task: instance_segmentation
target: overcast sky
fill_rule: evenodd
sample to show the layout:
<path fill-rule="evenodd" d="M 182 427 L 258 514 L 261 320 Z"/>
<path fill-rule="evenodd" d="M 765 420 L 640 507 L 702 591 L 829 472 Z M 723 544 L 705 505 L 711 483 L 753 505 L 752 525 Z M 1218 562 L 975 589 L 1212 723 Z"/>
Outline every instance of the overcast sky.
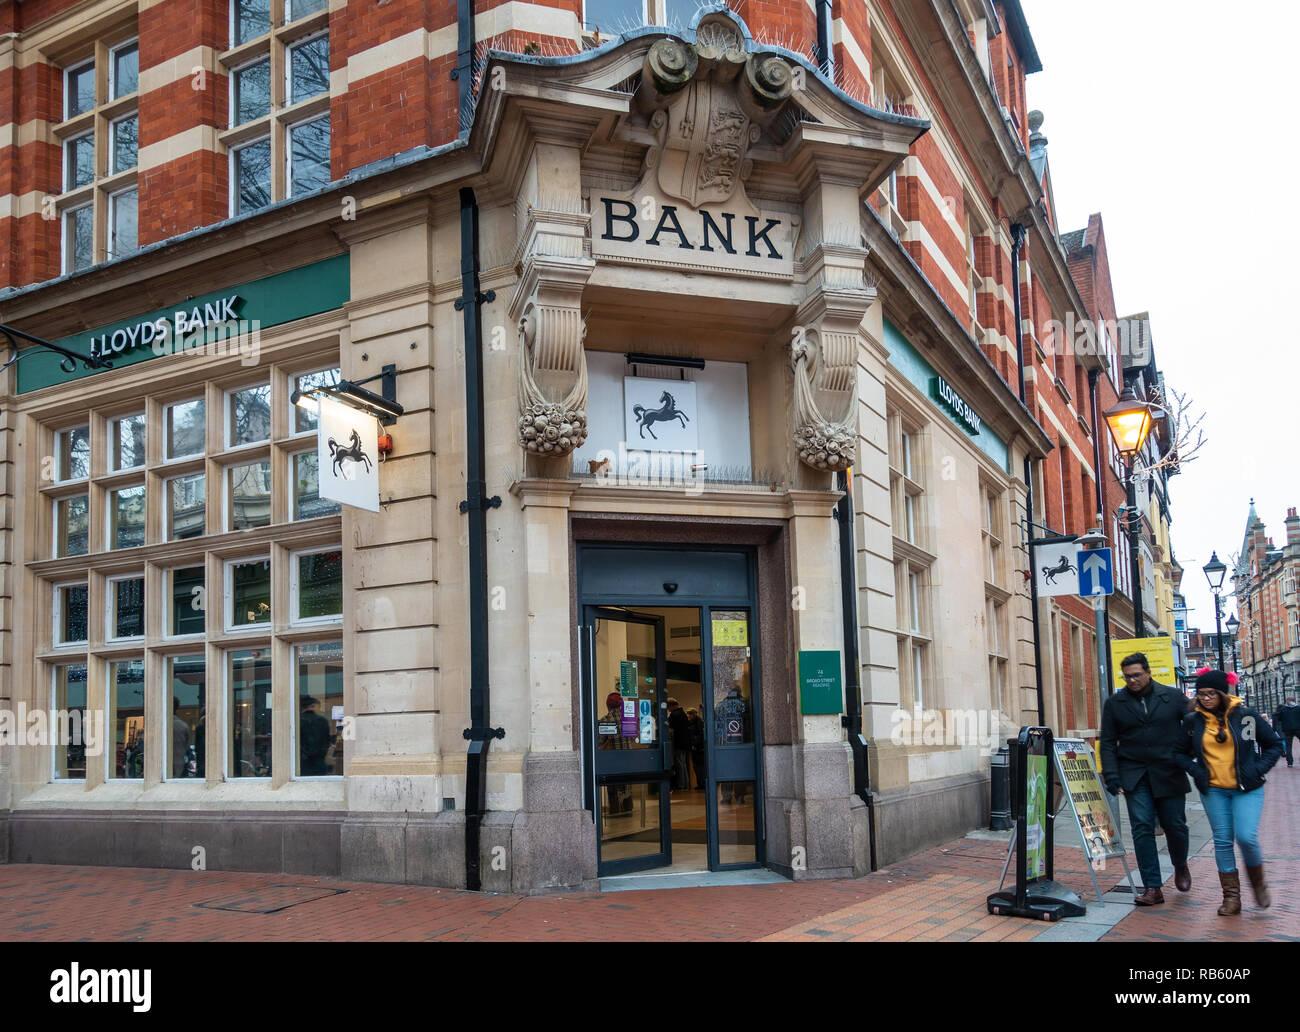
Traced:
<path fill-rule="evenodd" d="M 1189 0 L 1175 6 L 1159 0 L 1093 0 L 1085 6 L 1052 0 L 1022 0 L 1044 69 L 1028 78 L 1028 105 L 1041 110 L 1061 231 L 1083 229 L 1091 212 L 1103 217 L 1117 308 L 1121 315 L 1149 310 L 1156 360 L 1170 387 L 1189 394 L 1204 417 L 1206 444 L 1171 482 L 1172 539 L 1193 626 L 1214 630 L 1213 601 L 1201 569 L 1216 548 L 1224 563 L 1239 550 L 1251 496 L 1276 546 L 1284 542 L 1286 509 L 1300 504 L 1298 332 L 1286 314 L 1296 299 L 1300 224 L 1300 144 L 1295 131 L 1300 4 L 1250 1 L 1229 5 Z"/>

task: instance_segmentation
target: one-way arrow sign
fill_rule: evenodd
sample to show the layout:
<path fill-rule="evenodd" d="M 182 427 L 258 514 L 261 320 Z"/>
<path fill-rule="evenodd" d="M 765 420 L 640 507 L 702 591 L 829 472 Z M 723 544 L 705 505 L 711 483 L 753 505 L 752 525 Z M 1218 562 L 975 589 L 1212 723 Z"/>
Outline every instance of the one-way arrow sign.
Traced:
<path fill-rule="evenodd" d="M 1113 594 L 1112 550 L 1108 548 L 1090 550 L 1080 550 L 1078 558 L 1079 595 L 1084 596 L 1099 596 Z"/>

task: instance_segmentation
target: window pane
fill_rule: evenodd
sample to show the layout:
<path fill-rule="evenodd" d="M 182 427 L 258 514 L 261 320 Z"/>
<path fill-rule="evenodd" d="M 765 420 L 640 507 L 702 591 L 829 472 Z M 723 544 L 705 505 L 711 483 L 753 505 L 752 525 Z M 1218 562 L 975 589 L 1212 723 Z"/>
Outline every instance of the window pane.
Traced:
<path fill-rule="evenodd" d="M 55 514 L 56 528 L 56 557 L 86 555 L 88 550 L 88 495 L 79 495 L 57 501 Z"/>
<path fill-rule="evenodd" d="M 271 106 L 270 79 L 270 63 L 268 59 L 239 70 L 234 73 L 235 105 L 235 115 L 234 124 L 239 125 L 268 114 Z"/>
<path fill-rule="evenodd" d="M 142 636 L 144 632 L 144 581 L 142 577 L 110 582 L 110 637 L 119 638 Z"/>
<path fill-rule="evenodd" d="M 88 425 L 60 431 L 58 435 L 58 455 L 56 479 L 60 481 L 81 479 L 89 476 L 90 458 L 90 442 Z"/>
<path fill-rule="evenodd" d="M 327 0 L 289 0 L 288 13 L 288 21 L 293 21 L 325 9 L 327 5 Z"/>
<path fill-rule="evenodd" d="M 109 718 L 114 750 L 111 778 L 142 778 L 144 770 L 144 671 L 142 659 L 109 663 L 108 695 L 110 711 Z"/>
<path fill-rule="evenodd" d="M 294 495 L 294 520 L 303 520 L 340 513 L 340 505 L 334 501 L 320 498 L 318 491 L 318 455 L 315 451 L 299 453 L 293 457 Z"/>
<path fill-rule="evenodd" d="M 166 776 L 172 778 L 203 778 L 205 774 L 205 736 L 206 675 L 204 655 L 168 657 L 167 662 L 167 681 L 170 686 L 168 706 L 170 711 L 166 723 L 168 768 Z"/>
<path fill-rule="evenodd" d="M 230 626 L 237 627 L 270 622 L 270 560 L 255 560 L 250 562 L 231 563 L 231 601 Z"/>
<path fill-rule="evenodd" d="M 70 140 L 65 143 L 65 190 L 73 190 L 93 182 L 94 178 L 94 134 L 90 133 Z"/>
<path fill-rule="evenodd" d="M 110 198 L 111 204 L 111 224 L 110 259 L 129 255 L 138 249 L 137 239 L 138 193 L 135 188 L 114 195 Z"/>
<path fill-rule="evenodd" d="M 80 68 L 68 72 L 66 76 L 66 90 L 65 103 L 66 117 L 71 118 L 94 107 L 94 63 L 88 63 Z"/>
<path fill-rule="evenodd" d="M 144 413 L 119 419 L 112 422 L 111 469 L 118 470 L 134 468 L 145 464 L 145 441 L 146 425 Z"/>
<path fill-rule="evenodd" d="M 239 530 L 270 525 L 270 460 L 261 461 L 231 467 L 229 471 L 229 530 Z"/>
<path fill-rule="evenodd" d="M 113 100 L 137 91 L 139 74 L 138 44 L 133 44 L 120 48 L 113 52 Z"/>
<path fill-rule="evenodd" d="M 54 778 L 85 779 L 85 746 L 82 733 L 84 714 L 87 702 L 87 666 L 83 663 L 58 666 L 55 670 L 55 691 L 54 706 L 57 715 L 67 714 L 67 724 L 70 734 L 65 738 L 61 734 L 55 739 L 54 752 L 55 767 Z"/>
<path fill-rule="evenodd" d="M 168 406 L 166 418 L 167 448 L 167 459 L 175 458 L 203 453 L 205 444 L 205 408 L 203 399 Z"/>
<path fill-rule="evenodd" d="M 296 619 L 308 619 L 342 615 L 342 552 L 336 551 L 298 556 L 296 573 L 298 578 L 298 611 L 295 615 Z"/>
<path fill-rule="evenodd" d="M 244 147 L 235 152 L 235 175 L 238 188 L 236 214 L 251 211 L 269 205 L 271 201 L 271 147 L 268 139 Z"/>
<path fill-rule="evenodd" d="M 327 91 L 329 87 L 329 35 L 320 35 L 290 49 L 289 89 L 290 105 Z"/>
<path fill-rule="evenodd" d="M 314 388 L 337 385 L 340 380 L 340 370 L 336 368 L 300 375 L 294 379 L 295 390 L 304 391 Z M 293 408 L 295 421 L 294 432 L 303 432 L 316 429 L 318 425 L 318 413 L 314 410 L 295 405 Z"/>
<path fill-rule="evenodd" d="M 719 782 L 718 815 L 718 860 L 722 864 L 756 863 L 755 785 L 753 781 Z"/>
<path fill-rule="evenodd" d="M 712 658 L 714 702 L 714 743 L 721 746 L 749 744 L 753 741 L 753 709 L 751 696 L 749 615 L 747 610 L 715 610 L 711 611 L 713 634 Z"/>
<path fill-rule="evenodd" d="M 173 479 L 168 482 L 167 499 L 167 540 L 185 539 L 203 535 L 205 531 L 205 474 L 199 473 Z"/>
<path fill-rule="evenodd" d="M 88 588 L 86 584 L 57 587 L 58 597 L 58 618 L 55 630 L 56 639 L 54 644 L 82 643 L 88 639 Z"/>
<path fill-rule="evenodd" d="M 235 0 L 234 9 L 234 44 L 237 45 L 262 35 L 270 31 L 270 0 Z"/>
<path fill-rule="evenodd" d="M 291 169 L 290 195 L 295 195 L 322 187 L 330 182 L 330 119 L 326 117 L 293 128 L 290 133 Z"/>
<path fill-rule="evenodd" d="M 66 271 L 70 273 L 90 267 L 93 263 L 93 209 L 88 205 L 65 213 L 65 259 Z"/>
<path fill-rule="evenodd" d="M 228 429 L 230 447 L 267 440 L 270 435 L 270 386 L 269 384 L 231 392 L 229 410 L 231 423 Z"/>
<path fill-rule="evenodd" d="M 583 7 L 583 15 L 584 29 L 599 29 L 603 35 L 617 34 L 644 22 L 644 0 L 585 0 Z"/>
<path fill-rule="evenodd" d="M 203 633 L 205 629 L 205 571 L 203 566 L 169 570 L 170 584 L 170 612 L 167 620 L 170 635 L 181 635 Z"/>
<path fill-rule="evenodd" d="M 135 167 L 138 161 L 138 116 L 133 115 L 112 123 L 111 130 L 112 173 L 117 173 Z"/>
<path fill-rule="evenodd" d="M 229 778 L 268 777 L 272 774 L 272 757 L 271 664 L 269 651 L 264 649 L 231 651 L 228 655 L 228 682 L 229 772 Z"/>
<path fill-rule="evenodd" d="M 109 508 L 110 514 L 109 548 L 126 548 L 144 545 L 144 533 L 146 490 L 144 485 L 111 491 Z"/>
<path fill-rule="evenodd" d="M 300 646 L 296 650 L 298 734 L 298 776 L 343 776 L 343 743 L 339 731 L 343 718 L 343 653 L 341 640 L 324 643 Z"/>

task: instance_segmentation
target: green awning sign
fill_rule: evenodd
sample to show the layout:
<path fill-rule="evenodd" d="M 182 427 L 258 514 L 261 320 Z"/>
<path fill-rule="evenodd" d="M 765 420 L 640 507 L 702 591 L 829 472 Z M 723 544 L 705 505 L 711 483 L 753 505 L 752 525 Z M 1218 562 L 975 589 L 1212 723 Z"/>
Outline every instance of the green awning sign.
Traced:
<path fill-rule="evenodd" d="M 798 656 L 798 666 L 801 712 L 806 715 L 827 714 L 840 714 L 843 710 L 842 663 L 840 651 L 799 651 Z"/>

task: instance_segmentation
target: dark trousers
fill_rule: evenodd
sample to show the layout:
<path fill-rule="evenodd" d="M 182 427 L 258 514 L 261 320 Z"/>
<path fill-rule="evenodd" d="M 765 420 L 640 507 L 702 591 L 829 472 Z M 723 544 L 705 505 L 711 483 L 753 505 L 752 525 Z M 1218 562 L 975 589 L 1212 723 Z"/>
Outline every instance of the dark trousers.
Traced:
<path fill-rule="evenodd" d="M 1300 738 L 1300 731 L 1283 731 L 1281 733 L 1285 741 L 1285 752 L 1287 764 L 1290 768 L 1293 764 L 1292 738 Z"/>
<path fill-rule="evenodd" d="M 681 749 L 674 749 L 673 757 L 674 773 L 674 789 L 690 789 L 689 758 L 689 749 Z"/>
<path fill-rule="evenodd" d="M 706 755 L 704 750 L 691 750 L 691 763 L 694 770 L 695 778 L 697 783 L 696 787 L 700 789 L 704 789 L 706 785 L 707 772 L 706 767 Z"/>
<path fill-rule="evenodd" d="M 1124 794 L 1131 823 L 1135 852 L 1144 888 L 1157 888 L 1163 884 L 1155 839 L 1155 825 L 1157 820 L 1165 832 L 1171 862 L 1176 867 L 1186 865 L 1189 846 L 1189 834 L 1185 816 L 1185 795 L 1154 797 L 1150 790 L 1148 779 L 1144 776 L 1133 791 L 1125 790 Z"/>

